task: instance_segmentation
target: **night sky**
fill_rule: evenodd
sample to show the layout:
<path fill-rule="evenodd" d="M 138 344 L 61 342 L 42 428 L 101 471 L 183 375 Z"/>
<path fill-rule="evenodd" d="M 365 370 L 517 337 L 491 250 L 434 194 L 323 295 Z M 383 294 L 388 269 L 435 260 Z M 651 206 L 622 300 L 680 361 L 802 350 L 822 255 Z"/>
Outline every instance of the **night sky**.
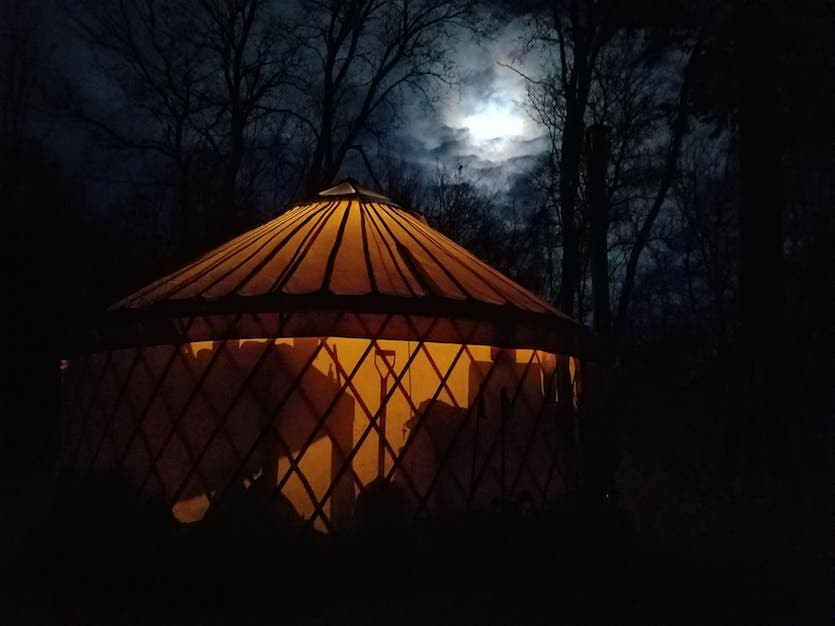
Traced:
<path fill-rule="evenodd" d="M 497 2 L 482 3 L 478 8 L 480 35 L 458 26 L 449 30 L 447 43 L 449 74 L 444 80 L 426 80 L 427 97 L 404 89 L 393 94 L 398 119 L 385 134 L 366 138 L 372 158 L 377 150 L 382 163 L 392 154 L 420 176 L 430 180 L 440 168 L 452 172 L 461 169 L 463 175 L 493 193 L 506 191 L 518 176 L 527 174 L 546 157 L 550 144 L 547 131 L 529 99 L 536 82 L 546 78 L 555 61 L 547 45 L 532 43 L 536 27 L 530 16 Z M 131 113 L 123 86 L 118 88 L 108 73 L 118 63 L 84 39 L 75 20 L 91 7 L 83 2 L 46 0 L 6 1 L 7 11 L 36 30 L 43 76 L 34 79 L 35 91 L 45 91 L 45 99 L 28 114 L 29 127 L 97 190 L 89 199 L 100 210 L 129 191 L 130 185 L 152 184 L 165 166 L 153 150 L 135 150 L 109 140 L 94 124 L 84 123 L 79 117 L 111 124 L 137 139 L 159 132 Z M 373 184 L 367 168 L 355 154 L 349 154 L 341 172 Z M 299 16 L 296 2 L 285 1 L 270 4 L 279 16 Z M 659 65 L 670 68 L 672 84 L 679 80 L 675 71 L 681 60 L 674 55 Z M 288 198 L 278 192 L 274 197 L 281 199 L 271 211 L 280 211 Z M 293 144 L 296 134 L 281 134 L 279 140 Z M 667 87 L 661 87 L 662 99 L 673 97 Z M 526 188 L 514 187 L 515 193 L 526 194 Z M 270 180 L 268 187 L 275 192 L 276 183 Z M 663 138 L 664 128 L 656 131 Z"/>
<path fill-rule="evenodd" d="M 533 29 L 529 16 L 506 16 L 501 5 L 486 3 L 479 13 L 490 31 L 483 38 L 461 28 L 452 29 L 449 60 L 452 70 L 448 84 L 429 81 L 431 99 L 415 98 L 413 94 L 396 98 L 399 118 L 391 136 L 385 138 L 387 151 L 396 145 L 396 156 L 429 179 L 440 167 L 452 171 L 463 165 L 463 175 L 495 192 L 505 188 L 515 175 L 527 173 L 548 150 L 547 134 L 528 104 L 529 80 L 541 79 L 546 70 L 544 49 L 529 47 Z M 50 51 L 46 63 L 49 73 L 60 78 L 59 85 L 70 96 L 66 104 L 102 120 L 117 119 L 123 106 L 122 95 L 100 69 L 109 65 L 99 52 L 80 39 L 72 20 L 73 11 L 80 11 L 85 5 L 46 0 L 18 3 L 37 20 L 39 32 Z M 114 183 L 143 180 L 142 167 L 155 156 L 144 151 L 120 150 L 116 160 L 102 152 L 93 128 L 80 123 L 69 110 L 61 117 L 32 115 L 35 127 L 66 160 L 68 164 L 88 176 L 92 185 L 100 185 L 101 200 L 107 201 L 120 192 L 111 188 Z M 363 164 L 349 157 L 344 172 L 361 180 L 371 178 Z M 287 1 L 278 3 L 279 10 L 292 11 L 296 5 Z"/>

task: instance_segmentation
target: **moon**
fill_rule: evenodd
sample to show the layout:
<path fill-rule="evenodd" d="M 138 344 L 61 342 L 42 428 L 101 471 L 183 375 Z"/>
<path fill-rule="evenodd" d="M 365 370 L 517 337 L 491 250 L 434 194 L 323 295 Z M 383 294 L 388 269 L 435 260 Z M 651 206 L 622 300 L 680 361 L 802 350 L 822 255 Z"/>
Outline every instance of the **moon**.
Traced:
<path fill-rule="evenodd" d="M 490 102 L 475 112 L 465 117 L 462 121 L 463 127 L 467 129 L 475 142 L 482 143 L 497 139 L 512 139 L 524 135 L 525 125 L 525 120 L 521 112 L 516 109 L 512 104 L 504 103 Z"/>
<path fill-rule="evenodd" d="M 538 76 L 538 68 L 532 65 L 523 68 L 526 74 L 514 70 L 522 65 L 513 54 L 520 29 L 512 25 L 496 41 L 486 47 L 473 45 L 463 47 L 456 64 L 463 78 L 455 91 L 450 91 L 439 112 L 444 128 L 442 132 L 433 133 L 430 128 L 420 139 L 439 158 L 467 162 L 474 169 L 488 169 L 500 167 L 505 171 L 527 167 L 531 161 L 546 152 L 549 146 L 547 134 L 537 121 L 529 107 L 529 83 L 526 75 Z"/>

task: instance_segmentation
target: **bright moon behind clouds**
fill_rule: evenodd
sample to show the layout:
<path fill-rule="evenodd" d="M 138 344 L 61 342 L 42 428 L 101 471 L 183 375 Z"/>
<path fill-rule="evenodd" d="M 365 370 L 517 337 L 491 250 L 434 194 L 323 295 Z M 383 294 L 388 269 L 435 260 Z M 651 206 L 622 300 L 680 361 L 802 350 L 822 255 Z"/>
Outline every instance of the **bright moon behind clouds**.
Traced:
<path fill-rule="evenodd" d="M 461 122 L 476 142 L 483 142 L 489 140 L 503 138 L 509 139 L 521 136 L 524 132 L 525 121 L 523 117 L 524 112 L 512 103 L 490 102 L 480 110 L 464 118 Z"/>
<path fill-rule="evenodd" d="M 508 51 L 512 46 L 516 31 L 511 25 L 487 50 L 464 47 L 458 65 L 465 71 L 458 96 L 450 99 L 446 104 L 443 119 L 447 126 L 465 135 L 459 156 L 473 158 L 475 167 L 505 164 L 518 157 L 531 157 L 542 153 L 545 148 L 544 131 L 531 117 L 526 107 L 528 97 L 526 80 L 517 72 L 504 65 L 515 63 Z"/>
<path fill-rule="evenodd" d="M 431 117 L 418 106 L 407 114 L 405 142 L 415 147 L 410 159 L 431 170 L 437 167 L 454 168 L 462 164 L 475 180 L 498 181 L 501 177 L 527 172 L 548 149 L 547 133 L 532 118 L 528 109 L 528 83 L 519 71 L 538 77 L 539 66 L 517 58 L 514 53 L 522 26 L 512 21 L 491 43 L 481 46 L 463 41 L 458 48 L 455 64 L 460 77 L 458 85 L 447 93 Z"/>

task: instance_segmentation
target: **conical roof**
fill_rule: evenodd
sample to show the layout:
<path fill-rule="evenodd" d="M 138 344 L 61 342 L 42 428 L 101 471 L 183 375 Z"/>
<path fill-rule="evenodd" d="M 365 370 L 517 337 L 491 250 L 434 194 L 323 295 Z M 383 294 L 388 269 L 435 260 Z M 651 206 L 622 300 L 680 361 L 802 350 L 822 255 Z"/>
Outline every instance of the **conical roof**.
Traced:
<path fill-rule="evenodd" d="M 298 203 L 281 215 L 211 251 L 191 263 L 117 302 L 110 310 L 111 319 L 140 320 L 216 316 L 304 313 L 304 332 L 313 335 L 363 334 L 354 323 L 334 323 L 335 314 L 416 316 L 483 324 L 483 330 L 473 333 L 479 341 L 511 347 L 541 347 L 577 353 L 583 327 L 432 228 L 418 214 L 403 209 L 389 199 L 348 179 L 320 193 L 314 200 Z M 383 336 L 410 339 L 417 327 L 413 324 L 391 324 Z M 431 340 L 456 340 L 447 326 L 442 336 L 426 335 Z M 226 322 L 217 334 L 234 334 Z"/>

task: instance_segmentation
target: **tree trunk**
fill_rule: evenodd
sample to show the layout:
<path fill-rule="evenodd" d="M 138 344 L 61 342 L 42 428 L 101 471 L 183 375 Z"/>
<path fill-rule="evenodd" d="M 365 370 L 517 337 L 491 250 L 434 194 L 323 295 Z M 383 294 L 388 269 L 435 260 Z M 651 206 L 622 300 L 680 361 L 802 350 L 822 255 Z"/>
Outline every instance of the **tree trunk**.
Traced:
<path fill-rule="evenodd" d="M 325 149 L 326 144 L 330 144 L 330 134 L 328 126 L 323 122 L 320 136 L 317 141 L 305 181 L 304 188 L 305 198 L 313 198 L 318 192 L 322 190 L 322 174 Z"/>
<path fill-rule="evenodd" d="M 599 362 L 583 364 L 582 373 L 582 395 L 580 403 L 583 414 L 581 446 L 583 457 L 584 492 L 593 502 L 605 502 L 612 506 L 617 506 L 615 474 L 620 462 L 621 452 L 620 430 L 612 410 L 610 386 L 612 377 L 612 360 L 608 250 L 609 208 L 606 181 L 609 153 L 609 128 L 598 124 L 587 129 L 587 163 L 586 190 L 589 212 L 589 257 L 591 273 L 594 328 L 602 353 Z"/>
<path fill-rule="evenodd" d="M 698 44 L 692 51 L 686 67 L 679 93 L 676 115 L 671 125 L 671 136 L 661 180 L 651 207 L 642 225 L 628 258 L 626 272 L 618 303 L 613 327 L 610 335 L 612 352 L 617 354 L 626 324 L 626 318 L 637 271 L 639 259 L 648 242 L 653 225 L 663 205 L 677 170 L 682 143 L 688 127 L 689 113 L 688 105 L 691 79 L 690 75 L 693 62 L 697 55 L 701 45 L 701 37 Z"/>
<path fill-rule="evenodd" d="M 576 294 L 580 276 L 580 263 L 579 236 L 575 213 L 578 188 L 581 150 L 584 125 L 582 111 L 578 111 L 579 104 L 575 102 L 567 106 L 566 118 L 561 149 L 559 194 L 562 237 L 561 277 L 558 299 L 558 306 L 567 315 L 573 315 Z"/>
<path fill-rule="evenodd" d="M 177 218 L 174 222 L 176 231 L 174 236 L 178 249 L 178 255 L 185 259 L 191 257 L 194 253 L 198 239 L 195 235 L 194 220 L 194 205 L 191 192 L 189 169 L 187 164 L 180 161 L 177 165 L 177 200 L 179 207 Z"/>
<path fill-rule="evenodd" d="M 585 42 L 588 34 L 582 30 L 574 35 L 574 56 L 570 77 L 564 77 L 565 95 L 565 121 L 560 149 L 559 172 L 559 205 L 563 243 L 560 273 L 560 285 L 558 297 L 558 306 L 566 315 L 573 315 L 575 301 L 581 274 L 580 240 L 576 215 L 576 208 L 585 124 L 584 119 L 591 82 L 592 65 L 589 61 L 589 50 Z M 575 411 L 573 382 L 570 375 L 570 359 L 566 356 L 560 356 L 557 363 L 557 375 L 559 398 L 556 417 L 565 446 L 566 487 L 569 493 L 577 493 L 581 487 L 582 479 L 577 434 L 577 416 Z M 568 68 L 567 58 L 563 57 L 563 67 Z"/>
<path fill-rule="evenodd" d="M 561 310 L 568 315 L 573 314 L 580 273 L 579 235 L 575 216 L 581 149 L 584 125 L 582 111 L 578 111 L 578 102 L 568 100 L 566 120 L 561 148 L 560 168 L 560 213 L 562 229 L 562 242 L 561 275 L 558 304 Z M 581 487 L 580 452 L 577 443 L 577 429 L 572 379 L 570 373 L 570 360 L 568 356 L 559 356 L 557 363 L 558 396 L 557 419 L 565 446 L 565 470 L 567 491 L 571 494 L 577 493 Z"/>
<path fill-rule="evenodd" d="M 608 346 L 610 331 L 608 248 L 607 236 L 609 227 L 608 196 L 606 192 L 606 174 L 608 163 L 608 128 L 603 125 L 594 125 L 587 130 L 587 194 L 589 201 L 589 250 L 591 271 L 594 324 L 595 333 L 608 353 Z"/>
<path fill-rule="evenodd" d="M 243 160 L 244 144 L 244 121 L 239 102 L 233 102 L 233 106 L 230 124 L 230 150 L 225 163 L 221 202 L 219 209 L 220 221 L 220 232 L 215 234 L 217 240 L 224 240 L 236 233 L 238 226 L 239 213 L 238 190 L 238 177 Z"/>
<path fill-rule="evenodd" d="M 755 15 L 743 14 L 737 23 L 740 29 L 742 90 L 739 109 L 740 215 L 739 318 L 740 326 L 739 365 L 740 382 L 738 390 L 741 395 L 740 454 L 739 460 L 744 479 L 762 478 L 778 458 L 777 442 L 783 411 L 786 406 L 784 373 L 783 318 L 784 296 L 782 216 L 784 208 L 782 181 L 782 118 L 779 105 L 779 96 L 773 72 L 779 61 L 779 52 L 776 47 L 778 27 L 767 6 Z"/>

